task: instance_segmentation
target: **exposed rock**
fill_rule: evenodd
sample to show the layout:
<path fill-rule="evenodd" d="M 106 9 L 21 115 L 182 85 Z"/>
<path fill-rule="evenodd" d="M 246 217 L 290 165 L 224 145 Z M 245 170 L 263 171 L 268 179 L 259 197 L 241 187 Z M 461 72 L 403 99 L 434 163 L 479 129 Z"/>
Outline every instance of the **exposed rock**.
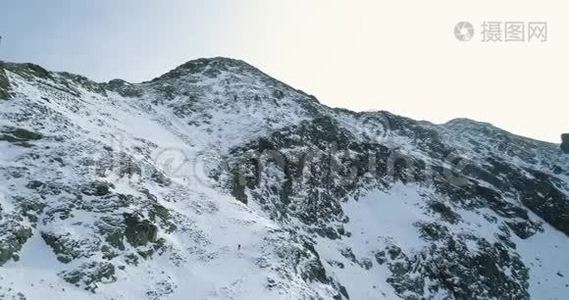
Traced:
<path fill-rule="evenodd" d="M 126 226 L 124 234 L 127 241 L 133 246 L 143 246 L 149 243 L 157 241 L 157 236 L 158 228 L 149 221 L 147 220 L 141 220 L 139 216 L 125 213 L 124 216 L 124 222 Z"/>
<path fill-rule="evenodd" d="M 21 249 L 24 243 L 30 238 L 32 234 L 32 230 L 29 228 L 19 228 L 9 232 L 8 236 L 1 240 L 0 241 L 0 267 L 10 259 L 14 259 L 17 260 L 18 258 L 17 254 Z M 6 228 L 2 228 L 2 230 L 6 230 Z"/>
<path fill-rule="evenodd" d="M 94 262 L 81 265 L 78 269 L 71 271 L 63 271 L 60 275 L 64 280 L 79 287 L 81 287 L 88 291 L 95 292 L 98 287 L 101 283 L 111 283 L 116 281 L 115 270 L 115 265 L 106 262 L 102 263 L 96 263 Z"/>
<path fill-rule="evenodd" d="M 10 90 L 10 84 L 2 63 L 0 61 L 0 100 L 4 99 L 5 100 L 9 99 L 11 97 Z"/>
<path fill-rule="evenodd" d="M 562 141 L 561 148 L 563 152 L 569 154 L 569 134 L 562 134 Z"/>
<path fill-rule="evenodd" d="M 143 95 L 143 91 L 134 85 L 130 83 L 120 79 L 115 79 L 110 81 L 106 84 L 106 88 L 110 89 L 109 90 L 117 92 L 119 94 L 124 97 L 140 97 Z"/>
<path fill-rule="evenodd" d="M 81 190 L 82 193 L 86 195 L 93 196 L 104 196 L 109 194 L 111 189 L 114 188 L 114 185 L 110 183 L 101 181 L 94 181 L 96 182 L 91 182 L 91 183 L 84 186 Z"/>
<path fill-rule="evenodd" d="M 0 141 L 6 141 L 14 144 L 19 146 L 28 147 L 32 146 L 27 142 L 39 140 L 43 138 L 42 134 L 37 133 L 23 128 L 0 128 Z"/>

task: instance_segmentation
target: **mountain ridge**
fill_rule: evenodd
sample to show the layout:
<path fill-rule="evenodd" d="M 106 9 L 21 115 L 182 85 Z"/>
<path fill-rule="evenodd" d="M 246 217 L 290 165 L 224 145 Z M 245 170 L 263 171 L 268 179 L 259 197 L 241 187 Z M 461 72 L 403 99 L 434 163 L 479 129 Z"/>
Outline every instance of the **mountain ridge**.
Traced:
<path fill-rule="evenodd" d="M 355 112 L 330 107 L 242 62 L 216 58 L 187 62 L 162 79 L 132 84 L 120 80 L 98 84 L 80 75 L 48 71 L 36 65 L 0 63 L 0 95 L 9 95 L 0 101 L 0 243 L 0 296 L 8 298 L 184 299 L 190 295 L 200 299 L 293 298 L 320 299 L 446 299 L 561 298 L 569 291 L 569 258 L 569 161 L 552 145 L 486 128 L 472 130 L 464 120 L 447 126 L 418 121 L 385 112 Z"/>
<path fill-rule="evenodd" d="M 218 64 L 228 64 L 234 67 L 244 67 L 254 71 L 261 75 L 276 81 L 289 88 L 305 94 L 317 102 L 320 103 L 315 96 L 308 94 L 301 90 L 298 90 L 283 82 L 275 79 L 261 70 L 243 60 L 239 59 L 221 56 L 215 56 L 213 57 L 192 59 L 175 67 L 171 70 L 150 80 L 138 82 L 130 82 L 120 78 L 116 78 L 105 82 L 100 82 L 94 81 L 83 75 L 76 73 L 71 73 L 64 71 L 50 71 L 37 64 L 28 62 L 26 63 L 18 63 L 8 62 L 0 60 L 0 66 L 5 65 L 16 67 L 23 67 L 30 68 L 43 75 L 39 77 L 45 77 L 48 73 L 61 74 L 70 77 L 75 77 L 81 80 L 96 84 L 112 90 L 114 85 L 128 85 L 132 86 L 148 84 L 158 81 L 178 76 L 188 75 L 183 72 L 197 65 L 207 66 L 211 63 Z M 458 117 L 443 123 L 437 123 L 426 120 L 422 120 L 434 125 L 443 126 L 448 126 L 458 123 L 476 124 L 482 126 L 488 126 L 522 138 L 540 142 L 547 143 L 559 146 L 562 143 L 554 143 L 533 138 L 513 133 L 498 127 L 491 123 L 468 118 L 469 117 Z M 372 113 L 387 113 L 392 114 L 398 117 L 405 117 L 402 115 L 398 115 L 384 110 L 362 111 L 354 111 L 347 108 L 339 107 L 331 107 L 327 106 L 328 108 L 343 111 L 347 111 L 359 114 Z M 2 83 L 0 76 L 0 88 Z"/>

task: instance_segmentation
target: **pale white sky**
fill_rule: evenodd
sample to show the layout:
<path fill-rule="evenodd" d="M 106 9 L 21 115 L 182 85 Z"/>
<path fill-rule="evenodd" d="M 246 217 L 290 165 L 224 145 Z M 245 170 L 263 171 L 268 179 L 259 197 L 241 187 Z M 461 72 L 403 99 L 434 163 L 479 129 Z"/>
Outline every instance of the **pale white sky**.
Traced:
<path fill-rule="evenodd" d="M 569 6 L 563 1 L 526 1 L 522 0 L 480 1 L 381 1 L 289 0 L 285 1 L 255 0 L 196 1 L 108 0 L 91 1 L 83 0 L 3 0 L 0 4 L 0 33 L 4 38 L 0 47 L 0 60 L 35 62 L 53 70 L 64 70 L 82 74 L 99 81 L 121 78 L 134 82 L 149 80 L 188 60 L 201 57 L 224 56 L 243 59 L 278 79 L 314 95 L 327 105 L 355 110 L 385 110 L 410 117 L 439 123 L 458 117 L 465 117 L 488 122 L 518 134 L 558 143 L 560 132 L 569 132 L 569 91 L 567 83 L 569 68 Z M 521 42 L 481 43 L 481 24 L 485 21 L 544 21 L 548 23 L 548 42 Z M 458 42 L 453 35 L 454 25 L 460 21 L 470 21 L 475 27 L 475 36 L 470 42 Z"/>

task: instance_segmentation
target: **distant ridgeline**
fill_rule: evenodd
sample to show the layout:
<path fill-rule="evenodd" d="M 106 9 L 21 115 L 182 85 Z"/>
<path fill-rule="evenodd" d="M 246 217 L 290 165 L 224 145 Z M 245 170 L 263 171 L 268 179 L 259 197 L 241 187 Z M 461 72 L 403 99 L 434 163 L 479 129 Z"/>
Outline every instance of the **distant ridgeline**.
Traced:
<path fill-rule="evenodd" d="M 562 141 L 561 148 L 563 152 L 569 154 L 569 133 L 566 133 L 561 135 Z"/>

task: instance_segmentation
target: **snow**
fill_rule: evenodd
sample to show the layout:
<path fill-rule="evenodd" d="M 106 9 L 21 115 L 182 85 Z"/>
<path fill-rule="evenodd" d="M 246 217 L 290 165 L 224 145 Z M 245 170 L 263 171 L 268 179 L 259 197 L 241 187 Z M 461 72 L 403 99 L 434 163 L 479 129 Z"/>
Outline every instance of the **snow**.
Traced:
<path fill-rule="evenodd" d="M 530 269 L 530 283 L 529 292 L 533 299 L 566 299 L 569 294 L 569 238 L 564 234 L 556 230 L 548 224 L 544 224 L 544 231 L 532 236 L 525 240 L 517 239 L 515 242 L 517 246 L 517 251 L 528 265 Z"/>
<path fill-rule="evenodd" d="M 169 109 L 157 106 L 151 109 L 138 99 L 124 98 L 114 93 L 112 101 L 80 88 L 83 102 L 78 107 L 62 98 L 54 99 L 54 89 L 41 90 L 17 75 L 11 73 L 9 78 L 18 84 L 18 92 L 27 97 L 2 104 L 2 111 L 9 112 L 9 107 L 15 111 L 27 101 L 46 107 L 54 114 L 66 119 L 88 137 L 119 151 L 131 153 L 140 160 L 159 160 L 164 151 L 173 150 L 183 156 L 175 162 L 176 174 L 172 173 L 176 188 L 185 191 L 178 194 L 188 197 L 182 201 L 170 202 L 161 200 L 161 204 L 181 215 L 189 221 L 187 231 L 165 236 L 182 260 L 177 266 L 168 256 L 158 256 L 135 267 L 130 266 L 127 272 L 117 269 L 117 282 L 100 285 L 96 295 L 64 282 L 57 274 L 70 266 L 58 261 L 52 251 L 43 241 L 39 233 L 43 231 L 65 233 L 77 241 L 93 235 L 92 226 L 100 216 L 75 209 L 65 224 L 39 224 L 33 236 L 20 252 L 21 258 L 17 263 L 12 261 L 0 268 L 0 285 L 16 291 L 24 291 L 28 299 L 80 298 L 85 299 L 140 299 L 148 297 L 145 291 L 173 289 L 165 294 L 170 299 L 260 299 L 266 297 L 277 299 L 288 299 L 287 295 L 268 290 L 266 284 L 271 272 L 260 272 L 257 262 L 266 252 L 265 240 L 279 226 L 228 196 L 203 184 L 209 181 L 203 172 L 196 173 L 195 160 L 210 156 L 214 158 L 234 145 L 242 143 L 245 137 L 250 138 L 264 134 L 269 128 L 254 126 L 263 122 L 265 106 L 238 114 L 234 111 L 218 112 L 212 107 L 212 118 L 217 122 L 234 123 L 243 122 L 243 127 L 227 126 L 221 131 L 210 133 L 207 128 L 190 126 L 172 115 Z M 10 164 L 20 153 L 19 148 L 0 142 L 2 164 Z M 133 194 L 139 193 L 131 186 L 138 178 L 114 180 L 115 192 Z M 134 153 L 133 149 L 147 146 L 143 141 L 150 141 L 155 145 L 149 156 Z M 10 211 L 10 205 L 1 194 L 0 202 L 5 213 Z M 290 117 L 281 119 L 287 124 L 300 121 L 292 111 Z M 213 85 L 218 92 L 223 91 L 216 80 L 201 83 L 206 86 Z M 162 196 L 165 191 L 150 186 L 150 192 Z M 290 292 L 300 295 L 307 286 L 298 283 L 299 290 Z M 57 128 L 45 128 L 44 133 L 55 132 Z M 64 169 L 68 177 L 73 177 L 73 171 Z M 42 97 L 52 98 L 50 102 L 43 101 Z M 0 185 L 0 191 L 4 193 L 5 186 Z"/>
<path fill-rule="evenodd" d="M 297 246 L 293 240 L 294 234 L 307 234 L 297 219 L 285 224 L 272 220 L 258 203 L 241 204 L 212 181 L 208 173 L 231 149 L 278 130 L 321 115 L 332 116 L 362 142 L 371 139 L 362 119 L 321 106 L 303 94 L 255 73 L 224 71 L 216 78 L 192 75 L 167 82 L 151 82 L 138 85 L 145 93 L 141 98 L 127 98 L 110 91 L 106 97 L 75 86 L 82 96 L 75 97 L 61 91 L 62 86 L 39 84 L 8 71 L 18 96 L 10 101 L 0 102 L 0 112 L 6 116 L 24 112 L 36 114 L 24 121 L 0 117 L 0 126 L 15 126 L 39 130 L 47 137 L 40 142 L 44 161 L 52 149 L 65 152 L 64 165 L 54 170 L 52 165 L 21 160 L 31 150 L 0 141 L 0 169 L 18 166 L 30 168 L 33 178 L 56 178 L 69 183 L 106 179 L 114 184 L 114 192 L 143 197 L 141 187 L 157 197 L 158 203 L 174 213 L 180 230 L 169 233 L 159 229 L 168 246 L 165 252 L 116 272 L 116 282 L 100 284 L 95 294 L 65 282 L 58 274 L 87 261 L 103 262 L 100 253 L 65 264 L 59 261 L 41 236 L 41 232 L 65 233 L 75 240 L 97 240 L 94 225 L 104 214 L 74 209 L 69 219 L 38 223 L 33 235 L 20 252 L 18 261 L 10 260 L 0 268 L 0 294 L 15 296 L 21 290 L 28 299 L 230 299 L 277 299 L 330 298 L 333 292 L 327 285 L 305 282 L 294 268 L 275 254 Z M 313 235 L 315 247 L 328 274 L 346 287 L 351 299 L 398 299 L 392 286 L 385 281 L 391 274 L 386 265 L 375 262 L 375 253 L 393 245 L 412 255 L 430 245 L 418 235 L 417 222 L 436 222 L 441 218 L 427 212 L 427 200 L 437 193 L 430 187 L 396 182 L 386 189 L 371 189 L 358 199 L 350 198 L 342 204 L 343 211 L 351 220 L 343 226 L 352 236 L 334 240 Z M 537 299 L 564 299 L 569 293 L 569 238 L 545 223 L 543 231 L 525 240 L 512 236 L 517 251 L 530 269 L 530 295 Z M 115 174 L 80 174 L 76 165 L 79 159 L 104 157 L 102 146 L 112 147 L 114 154 L 125 152 L 140 163 L 157 167 L 173 180 L 172 186 L 164 187 L 146 181 L 145 174 L 120 178 Z M 488 125 L 462 121 L 441 126 L 422 124 L 427 128 L 433 128 L 464 157 L 477 161 L 496 150 L 490 137 L 479 132 Z M 491 242 L 497 241 L 496 233 L 504 220 L 487 208 L 472 210 L 453 208 L 461 217 L 459 224 L 447 225 L 454 235 L 471 234 Z M 412 138 L 389 133 L 374 140 L 416 159 L 433 160 Z M 15 212 L 16 207 L 9 196 L 13 192 L 8 184 L 17 186 L 18 192 L 37 197 L 23 187 L 29 178 L 15 179 L 0 185 L 0 216 Z M 536 154 L 540 169 L 547 169 L 540 161 L 550 161 L 568 166 L 549 145 L 541 145 Z M 168 100 L 158 92 L 157 87 L 172 85 L 180 92 Z M 176 115 L 175 110 L 188 104 L 194 105 L 196 109 L 184 117 Z M 469 138 L 479 140 L 489 147 L 478 153 L 468 142 Z M 529 164 L 521 158 L 502 156 L 521 168 Z M 46 204 L 52 208 L 58 206 L 58 197 L 47 197 Z M 474 254 L 479 250 L 475 242 L 466 240 L 468 250 Z M 340 252 L 350 248 L 358 261 L 352 261 Z M 366 258 L 374 265 L 368 271 L 358 263 Z M 111 261 L 118 266 L 127 266 L 124 257 L 120 256 Z M 273 90 L 284 91 L 284 98 L 273 101 Z M 269 278 L 277 283 L 277 288 L 267 288 Z M 435 299 L 444 299 L 445 293 L 429 295 Z M 42 115 L 32 108 L 37 106 L 47 110 Z M 489 187 L 490 183 L 480 181 L 481 186 Z M 137 202 L 127 209 L 137 209 Z M 496 222 L 489 221 L 488 216 L 496 218 Z M 158 98 L 164 103 L 151 103 Z M 56 142 L 62 136 L 65 143 Z M 532 214 L 532 220 L 540 219 Z"/>
<path fill-rule="evenodd" d="M 421 208 L 422 199 L 417 186 L 397 183 L 388 191 L 373 190 L 357 200 L 352 199 L 344 204 L 344 211 L 351 221 L 345 225 L 345 230 L 353 235 L 348 238 L 344 238 L 339 242 L 323 238 L 318 239 L 317 249 L 324 260 L 338 261 L 344 264 L 344 269 L 334 268 L 327 264 L 329 270 L 335 274 L 348 290 L 351 298 L 356 299 L 393 299 L 398 298 L 393 289 L 386 281 L 390 274 L 385 265 L 380 266 L 375 262 L 374 252 L 379 251 L 390 245 L 396 245 L 407 251 L 417 251 L 425 245 L 425 241 L 419 238 L 416 227 L 412 223 L 429 218 L 423 212 Z M 369 271 L 341 255 L 340 250 L 350 247 L 357 258 L 367 258 L 373 261 L 374 267 L 373 271 Z"/>
<path fill-rule="evenodd" d="M 398 245 L 412 249 L 416 249 L 425 245 L 424 241 L 418 237 L 416 228 L 413 223 L 427 220 L 422 206 L 426 203 L 421 195 L 421 188 L 415 185 L 407 185 L 397 182 L 387 191 L 374 190 L 357 200 L 349 201 L 344 206 L 347 215 L 350 216 L 351 222 L 347 224 L 346 229 L 353 234 L 351 238 L 367 244 L 379 238 L 389 240 Z M 353 242 L 358 245 L 356 241 Z"/>

